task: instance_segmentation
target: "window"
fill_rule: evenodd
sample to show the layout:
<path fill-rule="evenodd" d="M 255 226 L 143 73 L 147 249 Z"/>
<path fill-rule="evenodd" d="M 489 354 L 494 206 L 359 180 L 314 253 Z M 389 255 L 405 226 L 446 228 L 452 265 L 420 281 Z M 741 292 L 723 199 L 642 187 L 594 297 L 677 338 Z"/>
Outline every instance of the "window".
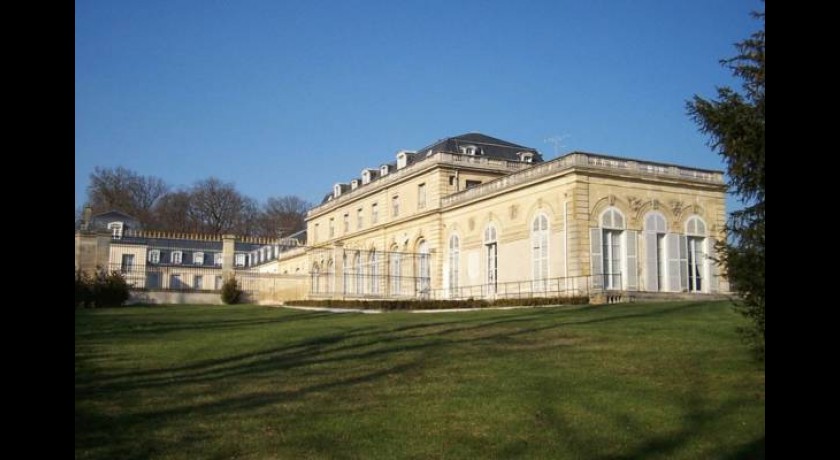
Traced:
<path fill-rule="evenodd" d="M 399 196 L 396 195 L 392 197 L 392 217 L 398 217 L 399 215 Z"/>
<path fill-rule="evenodd" d="M 148 254 L 148 261 L 151 263 L 156 264 L 160 262 L 160 251 L 158 250 L 150 250 Z"/>
<path fill-rule="evenodd" d="M 345 234 L 350 232 L 350 218 L 349 213 L 345 213 L 343 217 L 343 231 Z"/>
<path fill-rule="evenodd" d="M 134 254 L 123 254 L 122 257 L 120 271 L 124 274 L 131 272 L 134 265 Z"/>
<path fill-rule="evenodd" d="M 223 265 L 222 264 L 223 258 L 223 254 L 221 253 L 214 253 L 213 258 L 214 265 L 219 266 Z"/>
<path fill-rule="evenodd" d="M 311 291 L 314 293 L 320 293 L 320 268 L 317 262 L 313 264 L 311 274 L 312 278 L 311 285 Z"/>
<path fill-rule="evenodd" d="M 497 241 L 496 228 L 492 225 L 488 225 L 484 234 L 484 240 L 486 267 L 486 282 L 489 294 L 495 294 L 497 291 L 497 277 L 498 271 L 497 248 Z"/>
<path fill-rule="evenodd" d="M 238 267 L 244 267 L 246 264 L 246 255 L 242 253 L 239 253 L 235 254 L 235 266 Z"/>
<path fill-rule="evenodd" d="M 547 285 L 549 274 L 549 228 L 548 219 L 545 214 L 538 214 L 534 219 L 531 226 L 532 266 L 532 289 L 536 292 L 543 292 L 547 290 Z"/>
<path fill-rule="evenodd" d="M 203 288 L 203 275 L 195 275 L 193 279 L 193 288 L 196 290 L 202 290 Z"/>
<path fill-rule="evenodd" d="M 193 264 L 198 265 L 203 265 L 204 263 L 204 253 L 202 252 L 195 252 L 193 255 Z"/>
<path fill-rule="evenodd" d="M 174 264 L 181 264 L 183 255 L 182 251 L 173 251 L 171 254 L 171 263 Z"/>
<path fill-rule="evenodd" d="M 390 295 L 400 295 L 401 287 L 401 254 L 398 252 L 396 247 L 394 247 L 390 255 Z"/>
<path fill-rule="evenodd" d="M 689 292 L 702 292 L 705 288 L 705 274 L 707 265 L 706 261 L 705 246 L 706 224 L 697 216 L 691 216 L 686 223 L 687 261 L 687 274 L 688 280 L 687 287 Z"/>
<path fill-rule="evenodd" d="M 481 181 L 471 180 L 466 180 L 465 185 L 465 189 L 469 189 L 477 186 L 481 184 L 482 183 Z"/>
<path fill-rule="evenodd" d="M 151 272 L 146 274 L 146 283 L 145 287 L 149 289 L 159 289 L 161 286 L 161 280 L 160 273 L 156 272 Z"/>
<path fill-rule="evenodd" d="M 329 226 L 328 230 L 329 234 L 329 238 L 333 238 L 335 233 L 335 225 L 334 218 L 330 218 L 329 221 Z"/>
<path fill-rule="evenodd" d="M 465 146 L 461 146 L 460 149 L 461 153 L 464 154 L 469 155 L 473 155 L 480 154 L 479 150 L 476 146 L 472 145 L 467 145 Z"/>
<path fill-rule="evenodd" d="M 369 265 L 368 269 L 369 277 L 369 286 L 368 293 L 373 294 L 379 294 L 379 269 L 378 265 L 379 259 L 378 254 L 375 249 L 372 249 L 369 258 Z"/>
<path fill-rule="evenodd" d="M 417 205 L 418 209 L 425 209 L 426 205 L 426 185 L 427 184 L 423 183 L 418 185 L 418 198 Z"/>
<path fill-rule="evenodd" d="M 429 296 L 430 292 L 430 256 L 427 242 L 425 240 L 421 240 L 418 244 L 418 270 L 419 276 L 417 280 L 417 290 L 419 295 L 424 298 Z"/>
<path fill-rule="evenodd" d="M 666 244 L 667 226 L 666 221 L 663 215 L 657 212 L 649 212 L 645 217 L 644 223 L 645 261 L 645 289 L 649 291 L 662 291 L 666 290 L 667 284 L 667 259 L 665 251 L 667 246 Z"/>
<path fill-rule="evenodd" d="M 319 223 L 315 223 L 313 234 L 313 242 L 317 242 L 319 234 Z"/>
<path fill-rule="evenodd" d="M 374 202 L 371 206 L 371 223 L 372 225 L 377 223 L 378 221 L 378 204 Z"/>
<path fill-rule="evenodd" d="M 355 268 L 355 290 L 356 294 L 363 294 L 363 280 L 362 263 L 362 259 L 360 251 L 355 252 L 354 270 Z"/>
<path fill-rule="evenodd" d="M 459 240 L 458 236 L 453 234 L 449 240 L 449 266 L 448 275 L 450 295 L 452 297 L 457 296 L 459 281 Z"/>
<path fill-rule="evenodd" d="M 364 209 L 360 208 L 357 211 L 357 230 L 359 230 L 363 228 L 363 210 Z"/>
<path fill-rule="evenodd" d="M 181 280 L 181 275 L 179 274 L 171 274 L 170 277 L 170 289 L 182 289 L 184 286 Z"/>
<path fill-rule="evenodd" d="M 454 175 L 450 175 L 448 179 L 449 179 L 449 185 L 452 186 L 456 185 L 456 178 Z"/>
<path fill-rule="evenodd" d="M 601 226 L 603 234 L 602 239 L 602 253 L 603 263 L 604 289 L 621 289 L 622 261 L 622 250 L 621 239 L 624 227 L 624 216 L 618 209 L 610 207 L 602 214 L 601 221 Z"/>
<path fill-rule="evenodd" d="M 123 227 L 123 222 L 112 222 L 108 224 L 107 228 L 112 231 L 112 235 L 113 239 L 119 239 L 122 237 Z"/>

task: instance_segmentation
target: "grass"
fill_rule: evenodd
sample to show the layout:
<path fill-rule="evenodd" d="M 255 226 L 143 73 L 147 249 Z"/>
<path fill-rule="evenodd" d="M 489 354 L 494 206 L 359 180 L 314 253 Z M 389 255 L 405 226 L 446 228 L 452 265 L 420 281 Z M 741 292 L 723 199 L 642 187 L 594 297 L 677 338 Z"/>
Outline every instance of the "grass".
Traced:
<path fill-rule="evenodd" d="M 390 313 L 375 315 L 321 313 L 253 306 L 214 306 L 136 307 L 76 312 L 75 443 L 76 459 L 313 458 L 603 458 L 764 458 L 765 381 L 763 368 L 753 361 L 734 330 L 742 321 L 727 302 L 683 303 L 567 307 L 437 314 Z"/>

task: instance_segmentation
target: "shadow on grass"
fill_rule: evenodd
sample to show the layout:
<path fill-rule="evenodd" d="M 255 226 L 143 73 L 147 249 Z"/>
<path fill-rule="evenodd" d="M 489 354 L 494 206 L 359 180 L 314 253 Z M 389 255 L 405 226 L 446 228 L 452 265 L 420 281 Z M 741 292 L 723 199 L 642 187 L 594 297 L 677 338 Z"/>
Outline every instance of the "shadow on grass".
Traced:
<path fill-rule="evenodd" d="M 253 376 L 280 371 L 287 371 L 298 367 L 350 361 L 362 361 L 374 358 L 387 360 L 390 355 L 462 344 L 499 341 L 503 344 L 513 338 L 526 336 L 567 326 L 605 323 L 643 317 L 654 317 L 677 312 L 698 306 L 691 304 L 653 310 L 570 321 L 552 321 L 542 326 L 482 334 L 485 329 L 518 323 L 534 323 L 534 313 L 553 320 L 568 314 L 568 310 L 564 311 L 541 310 L 525 312 L 494 319 L 476 317 L 392 327 L 363 327 L 351 331 L 309 338 L 293 344 L 211 360 L 206 360 L 184 366 L 103 375 L 77 376 L 77 397 L 90 393 L 117 392 L 190 383 L 205 383 L 213 380 L 242 376 Z M 311 319 L 334 316 L 328 313 L 313 315 Z"/>
<path fill-rule="evenodd" d="M 202 361 L 182 366 L 117 373 L 76 375 L 76 451 L 101 452 L 100 458 L 147 458 L 167 449 L 183 450 L 206 441 L 203 436 L 187 429 L 174 439 L 155 437 L 157 446 L 138 446 L 134 432 L 154 430 L 156 426 L 180 419 L 211 418 L 234 413 L 245 413 L 293 401 L 315 392 L 347 391 L 352 387 L 411 372 L 423 372 L 429 359 L 440 355 L 440 348 L 475 343 L 507 341 L 573 325 L 600 324 L 647 317 L 654 318 L 707 305 L 694 303 L 655 308 L 626 308 L 626 312 L 616 313 L 617 307 L 589 307 L 583 312 L 590 317 L 569 316 L 570 310 L 540 309 L 494 317 L 462 315 L 456 318 L 448 317 L 436 321 L 394 326 L 357 326 L 345 332 L 324 334 L 269 349 Z M 195 395 L 184 394 L 183 404 L 165 409 L 123 413 L 108 417 L 90 407 L 78 408 L 79 401 L 108 401 L 109 394 L 122 395 L 134 391 L 142 393 L 155 388 L 170 387 L 177 392 L 182 385 L 219 384 L 228 378 L 238 382 L 263 377 L 282 379 L 290 371 L 295 369 L 314 377 L 301 380 L 317 382 L 292 390 L 261 391 L 205 402 L 195 402 Z M 678 433 L 646 440 L 626 455 L 602 458 L 640 458 L 676 451 L 708 423 L 735 406 L 729 405 L 711 409 L 703 406 L 704 400 L 699 397 L 687 401 L 685 422 Z M 207 330 L 209 334 L 218 329 L 307 320 L 318 321 L 335 316 L 329 313 L 305 313 L 272 320 L 239 320 L 156 326 L 157 334 L 179 330 Z M 585 458 L 598 458 L 586 433 L 567 433 L 571 423 L 547 406 L 539 411 L 536 422 L 557 431 Z M 508 457 L 528 454 L 530 447 L 520 440 L 487 454 Z M 324 365 L 351 362 L 355 371 L 326 373 Z M 758 458 L 748 456 L 763 450 L 763 438 L 760 451 L 751 444 L 731 458 Z M 396 362 L 380 369 L 362 370 L 365 364 Z M 88 357 L 83 353 L 75 359 L 84 361 Z M 633 419 L 619 420 L 630 425 Z M 152 333 L 144 329 L 141 334 Z"/>

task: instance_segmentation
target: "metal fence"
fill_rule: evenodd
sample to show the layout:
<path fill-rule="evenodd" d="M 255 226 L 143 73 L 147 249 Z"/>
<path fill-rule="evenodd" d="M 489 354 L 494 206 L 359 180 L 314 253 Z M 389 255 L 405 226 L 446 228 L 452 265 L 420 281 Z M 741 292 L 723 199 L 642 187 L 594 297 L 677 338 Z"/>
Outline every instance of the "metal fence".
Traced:
<path fill-rule="evenodd" d="M 139 290 L 214 292 L 220 291 L 223 283 L 222 271 L 220 267 L 200 267 L 187 265 L 169 264 L 141 264 L 111 263 L 108 270 L 119 272 L 126 280 L 132 289 Z"/>

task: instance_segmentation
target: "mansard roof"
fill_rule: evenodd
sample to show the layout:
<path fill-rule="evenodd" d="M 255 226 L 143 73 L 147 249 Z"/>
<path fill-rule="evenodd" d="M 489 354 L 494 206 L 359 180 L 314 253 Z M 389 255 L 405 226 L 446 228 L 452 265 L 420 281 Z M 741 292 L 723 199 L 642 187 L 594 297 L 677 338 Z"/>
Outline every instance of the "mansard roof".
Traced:
<path fill-rule="evenodd" d="M 519 161 L 520 157 L 517 154 L 521 152 L 529 152 L 533 153 L 533 163 L 544 161 L 536 149 L 516 144 L 479 133 L 472 132 L 439 140 L 431 145 L 418 150 L 418 154 L 425 154 L 430 151 L 435 152 L 439 152 L 460 153 L 462 147 L 471 146 L 475 146 L 481 149 L 481 156 L 503 159 L 513 161 Z"/>

